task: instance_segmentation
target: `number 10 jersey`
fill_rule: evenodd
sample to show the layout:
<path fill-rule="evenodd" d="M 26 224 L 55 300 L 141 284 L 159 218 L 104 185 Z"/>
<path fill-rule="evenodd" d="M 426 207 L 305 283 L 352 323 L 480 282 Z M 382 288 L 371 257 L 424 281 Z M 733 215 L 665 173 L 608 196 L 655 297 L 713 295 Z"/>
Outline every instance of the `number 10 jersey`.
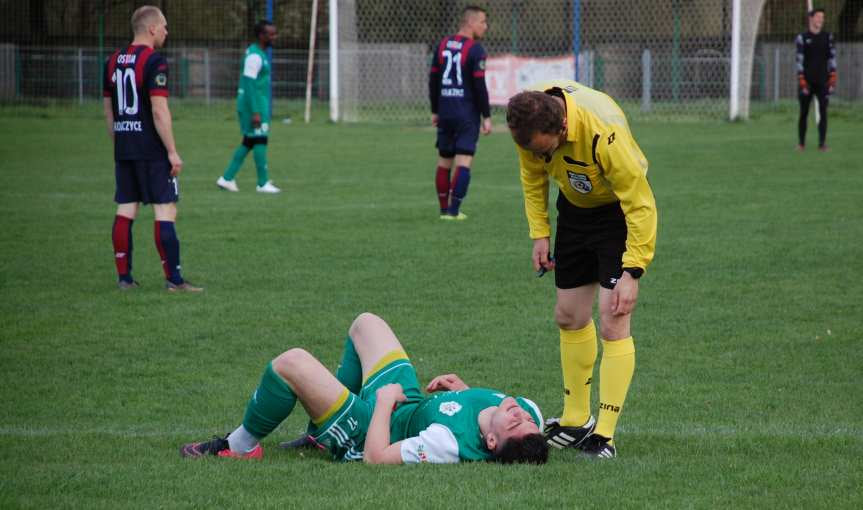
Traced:
<path fill-rule="evenodd" d="M 155 129 L 150 96 L 168 96 L 168 67 L 166 58 L 149 46 L 141 45 L 131 45 L 114 53 L 106 62 L 104 73 L 103 96 L 112 100 L 115 157 L 116 161 L 133 160 L 167 160 L 167 151 Z"/>

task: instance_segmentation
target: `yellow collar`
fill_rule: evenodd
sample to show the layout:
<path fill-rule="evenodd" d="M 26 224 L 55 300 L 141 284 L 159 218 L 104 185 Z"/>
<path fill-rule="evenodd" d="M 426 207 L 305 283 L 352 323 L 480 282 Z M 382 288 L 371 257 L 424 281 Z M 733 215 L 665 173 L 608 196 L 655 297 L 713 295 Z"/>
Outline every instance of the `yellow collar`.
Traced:
<path fill-rule="evenodd" d="M 578 112 L 574 99 L 567 93 L 565 91 L 563 94 L 566 106 L 567 131 L 566 142 L 573 142 L 577 140 Z"/>

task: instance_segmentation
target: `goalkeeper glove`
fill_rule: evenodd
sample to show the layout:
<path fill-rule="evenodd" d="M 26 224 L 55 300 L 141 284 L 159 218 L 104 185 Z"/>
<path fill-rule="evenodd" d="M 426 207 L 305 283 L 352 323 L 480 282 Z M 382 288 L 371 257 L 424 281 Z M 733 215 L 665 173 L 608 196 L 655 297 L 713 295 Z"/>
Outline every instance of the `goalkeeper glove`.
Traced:
<path fill-rule="evenodd" d="M 828 82 L 828 94 L 832 94 L 834 92 L 837 82 L 838 79 L 836 71 L 833 71 L 829 73 Z"/>
<path fill-rule="evenodd" d="M 805 95 L 809 95 L 809 86 L 803 74 L 799 74 L 798 76 L 799 86 L 802 94 Z"/>

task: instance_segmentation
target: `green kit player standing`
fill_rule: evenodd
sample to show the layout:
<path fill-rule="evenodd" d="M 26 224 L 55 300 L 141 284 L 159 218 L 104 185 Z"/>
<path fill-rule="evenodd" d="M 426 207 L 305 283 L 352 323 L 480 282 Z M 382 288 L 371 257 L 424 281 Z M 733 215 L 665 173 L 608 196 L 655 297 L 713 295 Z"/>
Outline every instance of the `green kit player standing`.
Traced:
<path fill-rule="evenodd" d="M 269 21 L 263 20 L 256 23 L 254 30 L 256 41 L 247 48 L 243 62 L 243 67 L 238 90 L 237 105 L 240 127 L 243 134 L 242 143 L 236 150 L 230 163 L 223 176 L 218 179 L 216 183 L 219 188 L 234 192 L 240 191 L 234 179 L 240 169 L 247 154 L 253 152 L 257 173 L 257 191 L 263 193 L 278 193 L 282 191 L 269 180 L 266 153 L 270 121 L 271 87 L 271 66 L 265 51 L 271 46 L 277 35 L 275 26 Z"/>

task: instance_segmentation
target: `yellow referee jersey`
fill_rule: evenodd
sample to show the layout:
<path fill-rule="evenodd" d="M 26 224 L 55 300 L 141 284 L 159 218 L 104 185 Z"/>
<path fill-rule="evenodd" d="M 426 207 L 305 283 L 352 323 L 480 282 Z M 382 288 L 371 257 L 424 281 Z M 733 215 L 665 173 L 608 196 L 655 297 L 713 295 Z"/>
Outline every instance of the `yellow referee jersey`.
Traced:
<path fill-rule="evenodd" d="M 646 269 L 654 255 L 657 224 L 657 212 L 654 197 L 646 177 L 648 166 L 647 160 L 631 134 L 625 116 L 619 107 L 608 95 L 570 80 L 560 80 L 536 85 L 530 89 L 543 91 L 560 87 L 566 101 L 567 131 L 566 142 L 557 148 L 549 162 L 516 145 L 519 157 L 521 181 L 524 193 L 526 213 L 532 240 L 550 236 L 548 209 L 549 177 L 553 178 L 566 198 L 577 207 L 591 208 L 620 201 L 627 228 L 626 250 L 622 259 L 623 266 Z"/>

